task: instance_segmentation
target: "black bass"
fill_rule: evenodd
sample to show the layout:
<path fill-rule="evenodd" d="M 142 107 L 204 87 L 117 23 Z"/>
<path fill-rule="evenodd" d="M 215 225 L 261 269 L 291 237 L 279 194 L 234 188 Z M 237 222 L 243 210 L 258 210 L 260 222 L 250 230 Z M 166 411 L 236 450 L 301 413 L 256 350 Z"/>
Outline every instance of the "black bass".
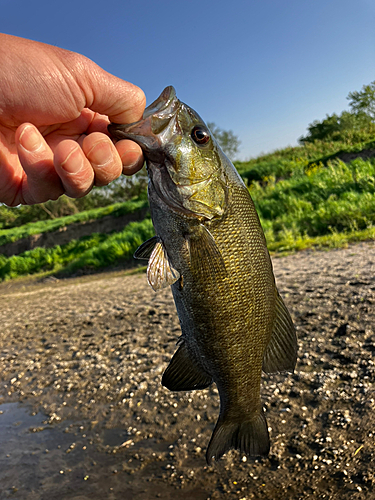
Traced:
<path fill-rule="evenodd" d="M 268 429 L 260 398 L 261 374 L 293 370 L 296 362 L 297 344 L 295 330 L 290 316 L 276 288 L 271 261 L 257 213 L 248 191 L 234 167 L 224 154 L 203 121 L 195 111 L 177 99 L 173 87 L 167 87 L 156 101 L 146 108 L 142 120 L 129 125 L 111 124 L 108 131 L 117 139 L 133 139 L 144 150 L 149 178 L 148 195 L 156 236 L 144 243 L 135 253 L 135 257 L 148 259 L 147 278 L 154 291 L 171 285 L 182 331 L 179 346 L 162 378 L 163 385 L 173 391 L 185 391 L 205 388 L 215 381 L 220 395 L 220 413 L 207 450 L 207 461 L 217 460 L 232 447 L 251 457 L 267 455 L 270 447 Z"/>

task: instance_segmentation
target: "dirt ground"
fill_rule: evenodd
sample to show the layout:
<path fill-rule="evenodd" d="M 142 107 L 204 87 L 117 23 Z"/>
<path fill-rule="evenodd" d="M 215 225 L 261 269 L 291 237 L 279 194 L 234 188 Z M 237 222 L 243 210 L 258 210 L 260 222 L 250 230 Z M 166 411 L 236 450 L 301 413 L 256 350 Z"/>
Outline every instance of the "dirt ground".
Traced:
<path fill-rule="evenodd" d="M 263 376 L 262 394 L 270 427 L 271 451 L 268 459 L 246 460 L 233 451 L 211 467 L 206 466 L 204 454 L 218 414 L 219 400 L 215 385 L 205 390 L 187 393 L 171 393 L 161 386 L 161 375 L 173 353 L 180 330 L 170 290 L 155 293 L 147 286 L 145 274 L 126 275 L 120 272 L 55 281 L 2 284 L 0 288 L 0 498 L 56 500 L 181 499 L 278 499 L 375 499 L 375 403 L 374 386 L 375 316 L 375 243 L 369 242 L 330 252 L 304 252 L 273 260 L 279 288 L 296 324 L 299 341 L 299 357 L 294 375 Z"/>

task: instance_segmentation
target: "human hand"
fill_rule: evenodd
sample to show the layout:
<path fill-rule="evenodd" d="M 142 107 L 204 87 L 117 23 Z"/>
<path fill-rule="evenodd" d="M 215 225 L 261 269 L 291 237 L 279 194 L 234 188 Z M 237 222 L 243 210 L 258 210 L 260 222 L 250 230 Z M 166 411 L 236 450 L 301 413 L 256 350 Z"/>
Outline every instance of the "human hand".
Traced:
<path fill-rule="evenodd" d="M 141 89 L 106 72 L 92 61 L 79 54 L 48 45 L 0 33 L 0 201 L 10 206 L 41 203 L 50 199 L 55 200 L 64 193 L 73 198 L 81 197 L 88 193 L 94 185 L 101 186 L 106 185 L 123 173 L 131 175 L 142 167 L 143 159 L 140 147 L 132 141 L 122 140 L 114 144 L 108 136 L 107 128 L 108 122 L 129 123 L 140 120 L 145 106 L 145 96 Z"/>

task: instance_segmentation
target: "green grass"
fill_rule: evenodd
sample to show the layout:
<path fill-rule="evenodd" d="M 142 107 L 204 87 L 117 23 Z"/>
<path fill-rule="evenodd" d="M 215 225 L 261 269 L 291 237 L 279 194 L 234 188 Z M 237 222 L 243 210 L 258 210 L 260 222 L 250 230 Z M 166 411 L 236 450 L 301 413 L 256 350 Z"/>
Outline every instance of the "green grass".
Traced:
<path fill-rule="evenodd" d="M 375 140 L 365 136 L 362 142 L 353 143 L 332 141 L 318 141 L 301 146 L 295 147 L 289 147 L 269 154 L 263 155 L 245 162 L 235 162 L 236 168 L 246 183 L 250 186 L 252 182 L 262 182 L 272 178 L 277 181 L 288 178 L 296 173 L 303 174 L 316 164 L 321 164 L 326 165 L 329 160 L 333 160 L 345 153 L 355 153 L 369 149 L 375 149 Z"/>
<path fill-rule="evenodd" d="M 375 150 L 374 137 L 363 132 L 355 144 L 350 141 L 317 141 L 297 147 L 291 147 L 258 157 L 247 162 L 235 162 L 236 167 L 247 185 L 257 208 L 266 237 L 269 248 L 272 252 L 287 252 L 313 247 L 319 248 L 343 246 L 350 242 L 373 238 L 373 227 L 375 223 L 375 158 L 364 160 L 359 157 L 349 163 L 340 162 L 340 157 L 347 157 L 347 153 L 359 153 L 364 150 Z"/>
<path fill-rule="evenodd" d="M 284 249 L 285 241 L 309 241 L 313 238 L 322 237 L 334 239 L 333 235 L 339 233 L 351 233 L 371 229 L 375 224 L 375 159 L 369 160 L 355 159 L 349 165 L 337 160 L 330 162 L 327 166 L 317 165 L 306 173 L 297 170 L 287 179 L 276 182 L 272 179 L 268 180 L 266 185 L 262 186 L 255 182 L 251 185 L 250 192 L 256 206 L 269 245 L 272 250 Z"/>
<path fill-rule="evenodd" d="M 361 231 L 337 232 L 333 230 L 330 234 L 322 236 L 313 237 L 297 235 L 292 231 L 284 231 L 279 240 L 268 243 L 268 248 L 271 254 L 275 256 L 280 256 L 285 255 L 299 251 L 311 249 L 318 250 L 326 250 L 345 247 L 351 244 L 375 239 L 375 227 L 371 227 Z"/>
<path fill-rule="evenodd" d="M 101 208 L 93 209 L 64 217 L 28 223 L 21 226 L 8 229 L 0 229 L 0 245 L 16 241 L 23 238 L 36 234 L 55 231 L 61 228 L 74 223 L 79 223 L 91 221 L 110 215 L 116 217 L 134 212 L 147 206 L 147 200 L 143 197 L 135 200 L 130 200 L 123 203 L 118 203 Z"/>
<path fill-rule="evenodd" d="M 151 220 L 147 218 L 141 222 L 135 222 L 128 224 L 122 232 L 108 235 L 104 234 L 92 234 L 91 236 L 72 241 L 65 245 L 51 248 L 44 248 L 40 247 L 9 258 L 0 255 L 0 279 L 5 280 L 15 278 L 19 276 L 48 272 L 70 274 L 80 269 L 93 270 L 103 268 L 123 260 L 129 260 L 139 245 L 153 236 L 154 232 Z"/>

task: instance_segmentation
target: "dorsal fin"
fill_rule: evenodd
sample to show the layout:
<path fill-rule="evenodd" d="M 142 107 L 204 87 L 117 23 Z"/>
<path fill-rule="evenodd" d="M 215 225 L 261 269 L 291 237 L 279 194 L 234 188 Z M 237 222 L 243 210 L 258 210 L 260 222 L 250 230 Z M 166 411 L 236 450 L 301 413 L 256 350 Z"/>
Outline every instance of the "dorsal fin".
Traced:
<path fill-rule="evenodd" d="M 273 373 L 286 371 L 293 372 L 297 358 L 297 338 L 293 322 L 287 309 L 282 299 L 276 290 L 276 316 L 270 341 L 265 350 L 263 360 L 263 371 L 266 373 Z"/>

